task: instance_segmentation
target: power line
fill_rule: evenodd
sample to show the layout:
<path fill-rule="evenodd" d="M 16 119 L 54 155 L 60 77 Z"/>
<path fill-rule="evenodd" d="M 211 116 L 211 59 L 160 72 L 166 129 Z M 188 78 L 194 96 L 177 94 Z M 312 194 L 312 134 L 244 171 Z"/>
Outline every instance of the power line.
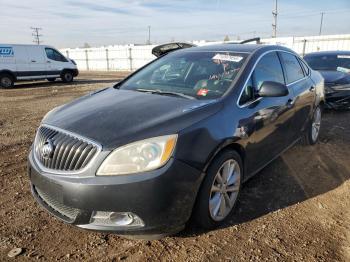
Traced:
<path fill-rule="evenodd" d="M 277 0 L 275 0 L 275 8 L 272 12 L 273 17 L 273 21 L 272 28 L 273 32 L 272 37 L 276 38 L 277 36 L 277 17 L 278 13 L 277 8 Z"/>
<path fill-rule="evenodd" d="M 44 42 L 40 40 L 40 37 L 44 36 L 41 34 L 39 34 L 39 31 L 43 29 L 42 28 L 36 27 L 31 27 L 32 31 L 33 29 L 32 35 L 34 38 L 33 42 L 37 44 L 38 45 L 40 45 L 40 43 Z"/>

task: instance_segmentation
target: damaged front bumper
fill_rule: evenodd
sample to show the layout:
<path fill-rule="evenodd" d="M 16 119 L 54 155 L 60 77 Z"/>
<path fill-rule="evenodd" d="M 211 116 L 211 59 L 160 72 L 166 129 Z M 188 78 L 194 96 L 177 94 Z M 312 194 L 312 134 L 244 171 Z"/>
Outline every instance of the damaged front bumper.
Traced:
<path fill-rule="evenodd" d="M 348 85 L 342 85 L 326 86 L 326 102 L 325 104 L 326 108 L 330 109 L 341 110 L 350 110 L 350 84 L 346 84 Z"/>

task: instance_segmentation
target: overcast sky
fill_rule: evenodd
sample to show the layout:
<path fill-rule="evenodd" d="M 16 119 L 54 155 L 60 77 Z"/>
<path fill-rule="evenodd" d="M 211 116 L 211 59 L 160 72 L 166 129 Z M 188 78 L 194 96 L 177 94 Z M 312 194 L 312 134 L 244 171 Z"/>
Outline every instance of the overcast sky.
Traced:
<path fill-rule="evenodd" d="M 78 47 L 88 43 L 92 46 L 132 43 L 145 43 L 148 38 L 148 25 L 151 25 L 151 43 L 160 43 L 174 40 L 183 41 L 206 39 L 207 40 L 223 40 L 227 34 L 232 41 L 238 36 L 242 39 L 251 37 L 255 35 L 265 37 L 271 37 L 272 11 L 275 0 L 153 0 L 25 0 L 10 1 L 6 0 L 0 0 L 0 43 L 31 43 L 32 39 L 30 26 L 42 27 L 43 40 L 45 44 L 53 45 L 59 48 L 66 47 Z M 279 0 L 278 36 L 287 36 L 318 35 L 319 29 L 321 12 L 325 12 L 324 19 L 323 34 L 339 34 L 350 33 L 350 0 Z"/>

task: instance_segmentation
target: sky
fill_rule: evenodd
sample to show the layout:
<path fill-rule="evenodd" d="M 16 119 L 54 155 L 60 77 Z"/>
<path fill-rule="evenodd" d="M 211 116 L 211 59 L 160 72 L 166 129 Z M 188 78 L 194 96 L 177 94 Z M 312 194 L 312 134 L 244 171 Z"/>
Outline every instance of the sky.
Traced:
<path fill-rule="evenodd" d="M 91 46 L 97 46 L 128 43 L 143 44 L 148 40 L 148 26 L 151 26 L 151 43 L 161 43 L 175 41 L 208 40 L 223 40 L 227 34 L 230 40 L 245 39 L 257 36 L 269 38 L 272 34 L 272 11 L 275 0 L 130 0 L 20 0 L 14 1 L 0 0 L 0 43 L 17 43 L 30 44 L 33 40 L 31 27 L 41 27 L 42 42 L 59 48 L 70 47 L 80 47 L 87 43 Z M 278 0 L 278 11 L 277 36 L 290 36 L 319 35 L 321 12 L 325 12 L 323 23 L 322 34 L 343 34 L 350 33 L 350 0 Z"/>

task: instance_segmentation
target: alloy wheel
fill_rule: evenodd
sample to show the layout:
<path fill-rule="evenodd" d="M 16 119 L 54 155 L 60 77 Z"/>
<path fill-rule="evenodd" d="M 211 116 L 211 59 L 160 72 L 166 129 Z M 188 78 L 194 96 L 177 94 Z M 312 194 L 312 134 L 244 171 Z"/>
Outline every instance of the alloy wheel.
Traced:
<path fill-rule="evenodd" d="M 241 176 L 241 171 L 238 162 L 233 159 L 230 159 L 222 164 L 215 177 L 211 188 L 209 200 L 209 209 L 211 218 L 216 221 L 221 221 L 225 219 L 232 209 L 237 199 L 240 188 Z"/>
<path fill-rule="evenodd" d="M 319 135 L 321 124 L 321 109 L 318 107 L 317 107 L 314 114 L 312 126 L 312 140 L 315 141 L 316 141 Z"/>

